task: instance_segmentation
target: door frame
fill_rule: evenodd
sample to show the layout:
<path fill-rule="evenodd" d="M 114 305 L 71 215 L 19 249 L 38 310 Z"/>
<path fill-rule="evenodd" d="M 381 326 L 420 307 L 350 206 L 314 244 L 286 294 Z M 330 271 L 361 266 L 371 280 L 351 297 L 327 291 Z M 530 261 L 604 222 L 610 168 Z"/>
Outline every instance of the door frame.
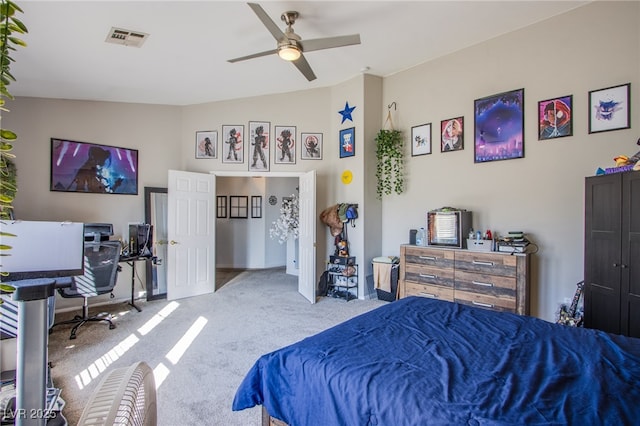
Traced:
<path fill-rule="evenodd" d="M 298 172 L 292 172 L 260 171 L 256 172 L 240 171 L 210 171 L 209 173 L 215 176 L 216 178 L 221 177 L 236 177 L 241 178 L 252 177 L 275 178 L 281 177 L 284 178 L 296 178 L 299 180 L 310 173 L 310 171 Z M 317 253 L 314 257 L 313 271 L 318 271 L 317 270 Z M 316 236 L 317 238 L 315 227 L 314 230 L 313 244 L 314 250 L 317 243 Z M 304 278 L 302 275 L 298 275 L 298 289 L 301 290 L 300 280 Z M 315 297 L 312 297 L 310 301 L 312 304 L 316 302 Z M 314 276 L 314 289 L 315 287 L 315 279 L 318 278 Z M 309 299 L 308 294 L 305 298 Z M 301 251 L 299 247 L 298 252 Z"/>

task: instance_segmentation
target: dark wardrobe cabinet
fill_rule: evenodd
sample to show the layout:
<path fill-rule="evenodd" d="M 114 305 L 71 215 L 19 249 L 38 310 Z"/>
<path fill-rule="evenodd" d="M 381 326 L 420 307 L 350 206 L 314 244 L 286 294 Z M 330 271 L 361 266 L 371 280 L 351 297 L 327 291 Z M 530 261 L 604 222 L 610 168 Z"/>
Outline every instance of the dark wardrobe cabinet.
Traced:
<path fill-rule="evenodd" d="M 591 177 L 587 177 L 585 183 L 585 250 L 584 254 L 585 302 L 585 327 L 597 329 L 612 333 L 636 337 L 640 337 L 640 172 L 627 172 Z"/>

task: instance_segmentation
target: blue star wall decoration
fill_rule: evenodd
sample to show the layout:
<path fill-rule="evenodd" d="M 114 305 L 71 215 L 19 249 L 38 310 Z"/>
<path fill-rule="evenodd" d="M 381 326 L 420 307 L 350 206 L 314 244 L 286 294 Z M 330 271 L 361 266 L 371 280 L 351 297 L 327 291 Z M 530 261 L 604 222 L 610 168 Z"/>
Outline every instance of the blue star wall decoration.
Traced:
<path fill-rule="evenodd" d="M 345 104 L 345 108 L 338 112 L 342 115 L 342 119 L 341 123 L 344 123 L 346 119 L 347 120 L 353 121 L 352 116 L 351 114 L 356 107 L 355 106 L 351 107 L 349 105 L 347 101 Z"/>

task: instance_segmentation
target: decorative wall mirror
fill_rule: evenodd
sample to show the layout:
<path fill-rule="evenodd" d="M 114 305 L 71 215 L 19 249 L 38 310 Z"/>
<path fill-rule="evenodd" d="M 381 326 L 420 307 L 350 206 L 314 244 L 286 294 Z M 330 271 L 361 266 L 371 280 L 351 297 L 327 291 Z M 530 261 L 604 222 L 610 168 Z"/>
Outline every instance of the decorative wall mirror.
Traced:
<path fill-rule="evenodd" d="M 216 200 L 217 218 L 226 218 L 227 216 L 227 197 L 225 196 L 217 196 Z"/>
<path fill-rule="evenodd" d="M 167 276 L 166 263 L 168 248 L 168 239 L 167 232 L 168 224 L 167 220 L 168 200 L 167 188 L 149 187 L 145 187 L 145 221 L 153 226 L 153 240 L 152 255 L 155 260 L 146 262 L 146 281 L 147 301 L 166 298 L 167 288 Z"/>
<path fill-rule="evenodd" d="M 254 218 L 261 218 L 262 216 L 262 196 L 251 196 L 251 217 Z"/>
<path fill-rule="evenodd" d="M 230 205 L 229 209 L 229 218 L 248 218 L 248 196 L 229 196 Z"/>

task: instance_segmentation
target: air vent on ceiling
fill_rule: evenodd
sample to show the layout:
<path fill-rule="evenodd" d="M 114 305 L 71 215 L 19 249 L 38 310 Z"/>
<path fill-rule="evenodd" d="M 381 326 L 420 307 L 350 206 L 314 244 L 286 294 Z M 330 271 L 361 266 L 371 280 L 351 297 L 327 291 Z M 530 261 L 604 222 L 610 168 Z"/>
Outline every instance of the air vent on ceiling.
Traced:
<path fill-rule="evenodd" d="M 118 44 L 128 46 L 137 47 L 141 47 L 144 42 L 145 42 L 149 35 L 145 33 L 118 28 L 112 27 L 107 36 L 105 41 L 108 43 Z"/>

